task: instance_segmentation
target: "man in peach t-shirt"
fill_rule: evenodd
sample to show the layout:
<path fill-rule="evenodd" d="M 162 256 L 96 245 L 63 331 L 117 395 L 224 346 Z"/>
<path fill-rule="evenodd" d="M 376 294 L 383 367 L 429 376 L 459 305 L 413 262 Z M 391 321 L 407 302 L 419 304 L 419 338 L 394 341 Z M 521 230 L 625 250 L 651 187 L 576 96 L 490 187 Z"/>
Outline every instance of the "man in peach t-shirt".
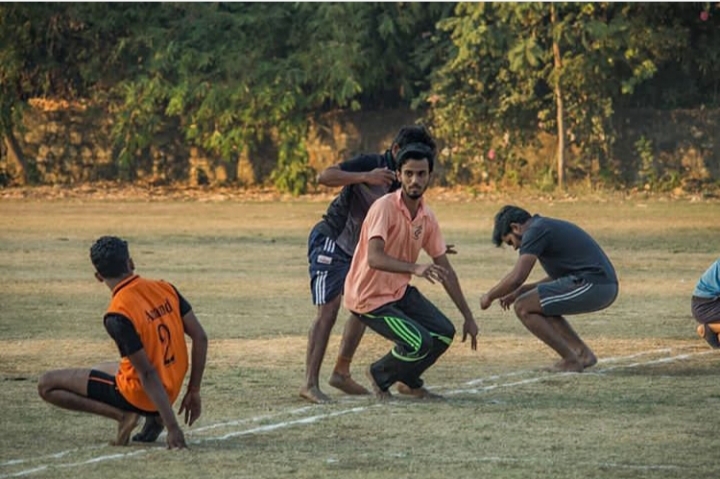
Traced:
<path fill-rule="evenodd" d="M 398 179 L 402 188 L 379 199 L 372 205 L 363 223 L 360 237 L 345 284 L 344 305 L 365 324 L 379 334 L 395 342 L 395 348 L 370 366 L 368 377 L 378 398 L 385 399 L 391 396 L 388 388 L 398 381 L 399 392 L 422 398 L 438 397 L 423 386 L 421 376 L 449 347 L 456 332 L 452 322 L 414 287 L 409 285 L 412 275 L 423 277 L 432 283 L 439 280 L 464 317 L 463 343 L 470 334 L 472 350 L 476 349 L 478 328 L 460 287 L 457 277 L 446 255 L 446 246 L 434 214 L 423 202 L 422 196 L 429 184 L 434 164 L 434 154 L 425 144 L 413 143 L 399 151 L 396 158 Z M 416 264 L 421 248 L 433 259 L 433 264 Z"/>

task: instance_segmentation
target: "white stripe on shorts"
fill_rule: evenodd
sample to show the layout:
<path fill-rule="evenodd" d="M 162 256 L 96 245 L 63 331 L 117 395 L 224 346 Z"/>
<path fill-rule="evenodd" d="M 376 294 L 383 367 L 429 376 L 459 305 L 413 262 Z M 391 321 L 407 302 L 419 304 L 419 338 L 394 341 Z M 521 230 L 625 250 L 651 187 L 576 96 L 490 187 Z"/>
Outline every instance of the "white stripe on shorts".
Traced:
<path fill-rule="evenodd" d="M 328 271 L 322 271 L 317 274 L 315 285 L 315 297 L 319 304 L 325 304 L 326 279 Z"/>
<path fill-rule="evenodd" d="M 335 245 L 336 243 L 331 239 L 326 237 L 323 249 L 323 250 L 330 253 L 334 253 L 335 249 Z"/>
<path fill-rule="evenodd" d="M 559 295 L 551 296 L 541 299 L 540 303 L 543 308 L 547 305 L 558 302 L 570 300 L 575 298 L 585 293 L 591 289 L 593 285 L 592 283 L 587 283 L 579 288 L 570 292 Z"/>

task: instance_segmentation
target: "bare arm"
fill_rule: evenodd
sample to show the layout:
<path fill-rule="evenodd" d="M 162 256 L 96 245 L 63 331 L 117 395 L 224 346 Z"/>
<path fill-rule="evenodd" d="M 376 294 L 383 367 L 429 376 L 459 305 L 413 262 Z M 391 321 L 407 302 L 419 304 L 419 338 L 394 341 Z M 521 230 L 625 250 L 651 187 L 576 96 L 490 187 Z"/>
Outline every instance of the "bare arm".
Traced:
<path fill-rule="evenodd" d="M 144 349 L 141 349 L 136 352 L 127 356 L 133 367 L 138 373 L 143 389 L 153 402 L 157 408 L 163 422 L 168 431 L 167 443 L 170 448 L 182 448 L 187 447 L 185 441 L 184 436 L 174 413 L 168 396 L 160 380 L 158 373 L 150 361 Z"/>
<path fill-rule="evenodd" d="M 503 310 L 508 310 L 517 298 L 521 296 L 527 292 L 532 290 L 536 288 L 539 284 L 551 281 L 553 279 L 549 277 L 545 277 L 545 278 L 534 283 L 528 283 L 524 284 L 515 290 L 499 298 L 500 304 Z"/>
<path fill-rule="evenodd" d="M 471 337 L 471 349 L 477 350 L 477 340 L 478 328 L 474 318 L 463 293 L 456 274 L 445 253 L 442 255 L 433 259 L 434 263 L 446 269 L 448 273 L 443 283 L 444 288 L 464 318 L 463 335 L 462 341 L 464 342 L 469 334 Z"/>
<path fill-rule="evenodd" d="M 421 265 L 414 263 L 410 263 L 399 260 L 388 255 L 384 252 L 385 241 L 379 237 L 374 237 L 369 240 L 368 249 L 368 263 L 371 268 L 393 273 L 413 274 L 419 276 L 424 277 L 433 284 L 436 280 L 442 282 L 447 274 L 447 272 L 442 266 L 434 264 L 426 265 Z"/>
<path fill-rule="evenodd" d="M 199 393 L 206 362 L 208 343 L 207 335 L 192 310 L 191 310 L 182 317 L 185 333 L 192 339 L 191 356 L 191 370 L 186 393 L 181 402 L 181 406 L 178 414 L 185 412 L 185 423 L 189 425 L 193 424 L 201 414 L 201 401 Z"/>
<path fill-rule="evenodd" d="M 486 309 L 491 305 L 494 300 L 511 293 L 521 287 L 529 275 L 537 260 L 537 256 L 529 254 L 522 254 L 518 259 L 513 269 L 498 283 L 489 291 L 482 296 L 481 301 L 481 308 Z"/>
<path fill-rule="evenodd" d="M 373 185 L 388 185 L 396 178 L 396 174 L 387 168 L 376 168 L 370 171 L 364 172 L 352 172 L 344 171 L 337 165 L 333 165 L 322 171 L 318 176 L 318 182 L 323 185 L 331 187 L 342 186 L 353 184 L 365 183 Z"/>

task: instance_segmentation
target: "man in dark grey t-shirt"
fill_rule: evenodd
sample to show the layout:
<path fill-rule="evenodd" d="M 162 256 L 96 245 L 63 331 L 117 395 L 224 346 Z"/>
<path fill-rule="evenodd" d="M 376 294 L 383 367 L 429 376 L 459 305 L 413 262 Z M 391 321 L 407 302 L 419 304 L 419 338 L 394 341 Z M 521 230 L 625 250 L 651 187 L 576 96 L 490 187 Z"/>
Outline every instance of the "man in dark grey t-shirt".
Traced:
<path fill-rule="evenodd" d="M 421 125 L 411 125 L 401 128 L 389 149 L 383 154 L 363 154 L 328 168 L 319 175 L 318 181 L 325 186 L 343 186 L 342 190 L 329 206 L 321 221 L 314 226 L 308 238 L 308 255 L 310 282 L 313 304 L 317 306 L 317 314 L 308 334 L 305 383 L 300 390 L 300 397 L 315 403 L 325 403 L 331 399 L 319 389 L 319 374 L 331 331 L 336 321 L 340 306 L 345 281 L 358 240 L 363 221 L 372 203 L 389 192 L 396 190 L 400 184 L 397 180 L 395 158 L 399 150 L 410 144 L 417 143 L 425 145 L 434 152 L 437 146 L 427 129 Z M 337 361 L 328 384 L 348 394 L 369 394 L 368 390 L 353 379 L 350 373 L 350 363 L 364 333 L 365 326 L 352 313 L 344 329 Z"/>
<path fill-rule="evenodd" d="M 487 310 L 495 299 L 499 299 L 502 309 L 508 309 L 513 303 L 516 314 L 526 328 L 560 355 L 561 359 L 550 370 L 580 372 L 598 362 L 593 352 L 581 339 L 562 315 L 587 313 L 605 309 L 615 301 L 618 293 L 618 281 L 613 265 L 596 241 L 577 225 L 566 221 L 534 215 L 516 206 L 505 206 L 496 214 L 492 241 L 498 247 L 504 243 L 519 251 L 519 257 L 513 270 L 481 298 L 481 309 Z M 524 284 L 538 260 L 548 276 L 537 283 Z"/>

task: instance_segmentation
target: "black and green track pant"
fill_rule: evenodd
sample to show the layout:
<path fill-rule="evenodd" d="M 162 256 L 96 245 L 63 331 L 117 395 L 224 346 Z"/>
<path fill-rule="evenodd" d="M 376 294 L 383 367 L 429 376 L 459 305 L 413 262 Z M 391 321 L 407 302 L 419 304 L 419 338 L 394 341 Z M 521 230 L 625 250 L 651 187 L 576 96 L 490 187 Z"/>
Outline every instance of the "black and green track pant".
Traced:
<path fill-rule="evenodd" d="M 382 390 L 386 390 L 396 382 L 400 381 L 412 388 L 419 388 L 424 384 L 420 377 L 450 346 L 456 331 L 450 320 L 441 312 L 414 287 L 409 285 L 404 295 L 399 301 L 386 304 L 368 313 L 363 314 L 355 313 L 363 323 L 379 334 L 395 343 L 395 347 L 387 354 L 371 366 L 371 372 L 377 384 Z"/>

